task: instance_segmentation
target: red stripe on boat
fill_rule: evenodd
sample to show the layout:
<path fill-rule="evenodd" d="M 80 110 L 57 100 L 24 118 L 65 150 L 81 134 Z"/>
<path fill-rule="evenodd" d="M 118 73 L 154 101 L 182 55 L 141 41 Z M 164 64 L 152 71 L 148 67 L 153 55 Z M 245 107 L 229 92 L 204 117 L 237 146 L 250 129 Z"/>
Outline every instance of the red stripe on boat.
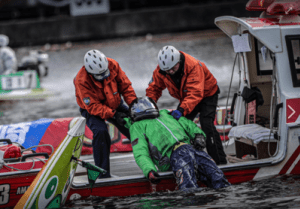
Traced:
<path fill-rule="evenodd" d="M 293 163 L 298 156 L 300 152 L 300 146 L 297 147 L 297 148 L 286 163 L 279 173 L 281 176 L 281 174 L 285 174 Z"/>
<path fill-rule="evenodd" d="M 257 173 L 259 169 L 260 168 L 256 168 L 252 169 L 239 170 L 224 172 L 224 173 L 228 181 L 232 184 L 236 184 L 253 180 L 254 177 Z"/>

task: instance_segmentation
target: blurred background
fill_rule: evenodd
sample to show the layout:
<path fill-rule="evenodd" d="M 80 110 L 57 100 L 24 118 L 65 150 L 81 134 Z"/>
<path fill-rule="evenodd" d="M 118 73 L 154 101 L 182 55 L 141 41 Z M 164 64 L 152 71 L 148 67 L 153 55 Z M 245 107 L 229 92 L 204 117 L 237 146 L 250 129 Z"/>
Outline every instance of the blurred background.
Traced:
<path fill-rule="evenodd" d="M 248 0 L 0 0 L 0 33 L 5 34 L 10 37 L 10 46 L 15 47 L 20 46 L 39 45 L 47 43 L 61 43 L 71 41 L 81 41 L 133 36 L 144 35 L 148 33 L 155 34 L 210 29 L 215 29 L 214 20 L 217 16 L 230 15 L 240 17 L 256 16 L 260 13 L 250 12 L 245 9 L 246 4 Z"/>
<path fill-rule="evenodd" d="M 232 47 L 231 39 L 225 35 L 214 24 L 214 19 L 219 16 L 228 15 L 239 17 L 259 16 L 258 12 L 250 12 L 245 9 L 247 0 L 113 0 L 0 0 L 0 33 L 9 36 L 9 46 L 13 48 L 19 61 L 31 50 L 42 50 L 49 55 L 48 69 L 48 76 L 41 79 L 41 84 L 43 88 L 57 91 L 59 95 L 41 100 L 22 100 L 10 102 L 0 102 L 0 125 L 37 120 L 41 118 L 59 118 L 80 116 L 75 97 L 75 89 L 72 81 L 83 64 L 83 58 L 86 52 L 91 49 L 97 49 L 101 51 L 107 56 L 116 60 L 129 78 L 138 96 L 143 96 L 157 64 L 157 53 L 164 45 L 174 45 L 177 49 L 187 53 L 204 62 L 218 81 L 221 91 L 219 98 L 219 106 L 225 106 L 234 58 L 235 54 Z M 176 108 L 179 102 L 170 96 L 166 89 L 158 102 L 159 108 Z M 231 93 L 238 84 L 238 75 L 237 70 L 234 77 Z"/>

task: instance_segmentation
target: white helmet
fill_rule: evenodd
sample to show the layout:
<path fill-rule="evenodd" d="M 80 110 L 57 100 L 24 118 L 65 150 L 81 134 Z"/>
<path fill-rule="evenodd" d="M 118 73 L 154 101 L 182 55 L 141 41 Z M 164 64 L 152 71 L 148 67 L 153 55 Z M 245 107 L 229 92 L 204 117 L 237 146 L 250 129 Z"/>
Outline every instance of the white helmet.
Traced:
<path fill-rule="evenodd" d="M 175 47 L 171 46 L 165 46 L 159 51 L 158 56 L 158 64 L 161 70 L 166 71 L 170 69 L 176 65 L 180 60 L 180 53 Z"/>
<path fill-rule="evenodd" d="M 104 72 L 108 69 L 108 61 L 106 57 L 103 53 L 98 50 L 89 50 L 85 55 L 84 60 L 84 64 L 86 69 L 88 73 L 93 74 L 100 74 Z"/>
<path fill-rule="evenodd" d="M 9 42 L 9 40 L 8 36 L 1 34 L 0 35 L 0 47 L 7 46 Z"/>
<path fill-rule="evenodd" d="M 108 77 L 110 74 L 108 67 L 108 61 L 106 57 L 103 53 L 98 50 L 89 50 L 85 55 L 84 59 L 84 63 L 86 71 L 94 76 L 94 78 L 101 81 Z"/>

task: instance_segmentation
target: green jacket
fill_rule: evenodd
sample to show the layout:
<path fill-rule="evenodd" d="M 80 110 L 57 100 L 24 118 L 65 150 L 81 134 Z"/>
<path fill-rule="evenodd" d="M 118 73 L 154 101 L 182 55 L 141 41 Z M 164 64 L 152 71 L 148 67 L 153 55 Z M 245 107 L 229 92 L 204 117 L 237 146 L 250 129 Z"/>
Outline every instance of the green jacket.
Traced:
<path fill-rule="evenodd" d="M 148 174 L 151 170 L 155 171 L 159 170 L 160 171 L 165 171 L 170 170 L 170 157 L 172 153 L 173 148 L 177 141 L 186 143 L 190 144 L 190 140 L 195 138 L 195 134 L 202 134 L 205 136 L 204 132 L 192 121 L 184 117 L 180 117 L 178 121 L 171 116 L 168 110 L 161 110 L 159 118 L 151 119 L 145 119 L 140 121 L 134 122 L 132 125 L 129 120 L 126 125 L 130 131 L 130 135 L 133 152 L 136 162 L 143 172 L 143 173 L 148 179 Z"/>

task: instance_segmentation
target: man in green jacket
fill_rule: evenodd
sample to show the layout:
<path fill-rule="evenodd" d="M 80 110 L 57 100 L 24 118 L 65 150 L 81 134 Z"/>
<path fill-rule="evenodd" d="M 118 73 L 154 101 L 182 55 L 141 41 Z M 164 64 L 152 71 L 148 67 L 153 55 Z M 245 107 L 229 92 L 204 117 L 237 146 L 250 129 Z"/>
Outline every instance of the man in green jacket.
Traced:
<path fill-rule="evenodd" d="M 184 117 L 180 117 L 178 121 L 172 116 L 168 110 L 163 110 L 159 111 L 154 101 L 148 97 L 139 99 L 137 103 L 133 103 L 130 107 L 130 115 L 132 122 L 128 120 L 127 127 L 129 127 L 131 142 L 135 159 L 138 165 L 141 169 L 146 177 L 153 183 L 159 183 L 159 177 L 158 171 L 165 171 L 172 170 L 180 190 L 184 191 L 188 191 L 199 188 L 197 181 L 198 180 L 210 187 L 215 189 L 230 186 L 223 173 L 218 167 L 213 160 L 207 153 L 202 150 L 205 148 L 205 134 L 194 122 Z"/>

